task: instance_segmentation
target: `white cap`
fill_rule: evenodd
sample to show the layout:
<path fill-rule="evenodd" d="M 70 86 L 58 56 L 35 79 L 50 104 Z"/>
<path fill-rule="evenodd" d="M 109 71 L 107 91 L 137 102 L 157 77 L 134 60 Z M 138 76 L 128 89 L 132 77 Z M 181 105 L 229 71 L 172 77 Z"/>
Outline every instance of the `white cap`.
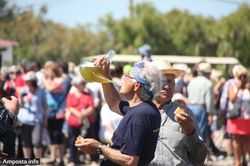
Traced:
<path fill-rule="evenodd" d="M 208 63 L 203 62 L 199 64 L 198 67 L 198 71 L 206 73 L 210 73 L 212 69 L 211 65 Z"/>
<path fill-rule="evenodd" d="M 76 85 L 86 82 L 85 81 L 81 76 L 77 76 L 73 77 L 73 78 L 71 82 L 71 84 Z"/>
<path fill-rule="evenodd" d="M 36 81 L 37 80 L 36 73 L 32 71 L 31 71 L 27 73 L 26 73 L 24 77 L 24 80 L 27 81 Z"/>
<path fill-rule="evenodd" d="M 17 66 L 14 65 L 9 68 L 9 72 L 13 72 L 13 73 L 17 72 Z"/>
<path fill-rule="evenodd" d="M 177 64 L 173 64 L 173 68 L 177 69 L 182 70 L 185 72 L 190 68 L 186 65 L 188 64 L 179 63 Z"/>

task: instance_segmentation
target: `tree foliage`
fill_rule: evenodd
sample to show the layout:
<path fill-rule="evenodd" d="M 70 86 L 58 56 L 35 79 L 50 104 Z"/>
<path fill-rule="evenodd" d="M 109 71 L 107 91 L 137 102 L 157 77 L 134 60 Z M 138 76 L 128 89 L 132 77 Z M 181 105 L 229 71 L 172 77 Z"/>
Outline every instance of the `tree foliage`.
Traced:
<path fill-rule="evenodd" d="M 116 20 L 111 15 L 107 15 L 100 20 L 98 26 L 98 31 L 94 31 L 86 25 L 81 25 L 73 28 L 45 19 L 47 9 L 44 5 L 38 14 L 34 14 L 33 10 L 19 11 L 14 8 L 6 8 L 7 4 L 5 0 L 0 0 L 0 34 L 1 38 L 15 40 L 20 44 L 14 49 L 15 53 L 16 61 L 19 62 L 23 59 L 45 61 L 49 59 L 79 62 L 82 57 L 106 52 L 108 49 L 113 48 L 119 53 L 136 53 L 138 47 L 145 43 L 151 44 L 153 54 L 171 54 L 201 56 L 218 56 L 222 57 L 229 56 L 236 57 L 246 66 L 250 67 L 250 57 L 248 47 L 250 44 L 250 7 L 244 4 L 235 12 L 218 20 L 208 17 L 193 15 L 186 11 L 182 11 L 175 9 L 166 13 L 162 13 L 155 8 L 151 3 L 145 3 L 139 4 L 133 7 L 131 16 Z M 5 14 L 9 12 L 13 14 Z"/>

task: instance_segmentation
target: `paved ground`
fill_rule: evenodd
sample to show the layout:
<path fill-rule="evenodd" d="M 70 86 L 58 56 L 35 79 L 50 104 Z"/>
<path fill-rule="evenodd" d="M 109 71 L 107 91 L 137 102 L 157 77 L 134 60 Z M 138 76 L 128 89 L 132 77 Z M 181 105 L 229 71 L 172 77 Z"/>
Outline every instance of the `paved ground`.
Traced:
<path fill-rule="evenodd" d="M 208 166 L 233 166 L 233 161 L 232 157 L 227 157 L 224 159 L 219 160 L 218 158 L 216 161 L 216 158 L 212 157 L 213 159 L 213 161 L 206 161 L 205 165 Z M 80 164 L 83 166 L 99 166 L 99 164 L 97 163 L 91 163 L 89 162 L 85 164 Z M 65 161 L 65 165 L 70 166 L 67 162 L 68 161 Z M 42 165 L 47 166 L 45 165 L 49 166 L 50 165 L 44 164 Z"/>
<path fill-rule="evenodd" d="M 210 161 L 206 162 L 206 165 L 209 166 L 233 166 L 233 158 L 231 157 L 226 157 L 226 158 L 222 160 L 218 160 Z"/>

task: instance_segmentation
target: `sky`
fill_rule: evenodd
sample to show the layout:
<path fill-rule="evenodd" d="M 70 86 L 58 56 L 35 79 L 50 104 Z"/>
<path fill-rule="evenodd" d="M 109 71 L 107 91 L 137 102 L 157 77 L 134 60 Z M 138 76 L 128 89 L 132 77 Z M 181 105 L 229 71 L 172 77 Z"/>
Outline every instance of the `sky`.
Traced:
<path fill-rule="evenodd" d="M 119 19 L 128 16 L 129 14 L 128 8 L 129 4 L 129 0 L 8 0 L 20 7 L 24 9 L 32 7 L 36 12 L 44 4 L 46 4 L 48 8 L 48 13 L 46 14 L 46 18 L 72 27 L 76 26 L 80 24 L 91 24 L 93 25 L 97 23 L 99 19 L 107 14 L 112 14 L 114 18 Z M 244 2 L 244 0 L 133 0 L 134 4 L 148 1 L 152 3 L 156 8 L 162 12 L 167 12 L 175 8 L 183 10 L 187 10 L 194 14 L 206 16 L 210 16 L 218 19 L 231 13 L 236 10 L 241 4 L 237 2 Z"/>

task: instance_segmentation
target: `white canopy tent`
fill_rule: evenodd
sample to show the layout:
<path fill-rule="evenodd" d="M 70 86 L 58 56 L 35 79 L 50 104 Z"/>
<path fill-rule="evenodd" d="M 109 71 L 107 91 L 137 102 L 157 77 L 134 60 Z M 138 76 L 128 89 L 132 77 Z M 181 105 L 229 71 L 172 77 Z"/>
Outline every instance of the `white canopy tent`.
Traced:
<path fill-rule="evenodd" d="M 160 61 L 164 61 L 168 62 L 172 64 L 178 63 L 191 64 L 196 64 L 202 61 L 205 62 L 207 62 L 213 65 L 232 65 L 239 64 L 239 60 L 233 57 L 204 57 L 190 56 L 172 55 L 152 55 L 152 59 L 155 60 Z M 115 63 L 132 63 L 136 62 L 140 60 L 140 56 L 139 55 L 123 54 L 117 54 L 112 58 L 112 62 Z M 97 56 L 90 56 L 92 57 L 87 57 L 82 59 L 83 61 L 88 60 L 90 60 L 96 57 Z"/>

